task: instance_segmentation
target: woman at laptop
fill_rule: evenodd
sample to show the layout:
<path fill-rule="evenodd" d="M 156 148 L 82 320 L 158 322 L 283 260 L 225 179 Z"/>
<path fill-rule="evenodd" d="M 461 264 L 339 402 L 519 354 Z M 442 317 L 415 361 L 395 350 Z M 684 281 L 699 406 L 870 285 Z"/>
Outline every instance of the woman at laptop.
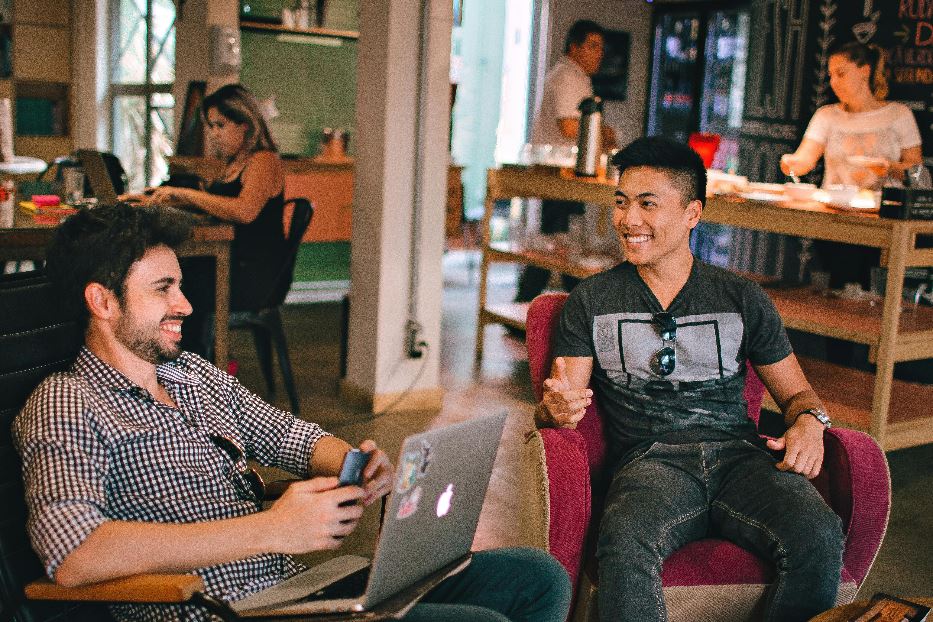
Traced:
<path fill-rule="evenodd" d="M 121 199 L 165 205 L 192 206 L 219 219 L 233 223 L 235 232 L 231 250 L 230 311 L 255 310 L 262 305 L 269 286 L 279 272 L 286 253 L 283 225 L 284 197 L 284 172 L 277 148 L 254 96 L 240 84 L 222 86 L 204 99 L 202 110 L 213 154 L 224 163 L 223 173 L 204 190 L 167 186 L 156 187 L 143 195 L 124 195 Z M 206 350 L 202 337 L 207 315 L 213 311 L 214 291 L 214 271 L 211 258 L 193 258 L 182 261 L 186 294 L 202 317 L 189 319 L 187 323 L 191 328 L 185 334 L 183 347 L 203 354 Z"/>

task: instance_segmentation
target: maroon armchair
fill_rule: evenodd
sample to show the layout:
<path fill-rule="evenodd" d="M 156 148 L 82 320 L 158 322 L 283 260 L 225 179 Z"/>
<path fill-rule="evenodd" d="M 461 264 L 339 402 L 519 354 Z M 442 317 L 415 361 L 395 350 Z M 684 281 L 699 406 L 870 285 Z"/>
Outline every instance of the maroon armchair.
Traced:
<path fill-rule="evenodd" d="M 594 541 L 609 476 L 605 463 L 606 448 L 602 420 L 594 401 L 576 429 L 541 429 L 549 499 L 548 550 L 565 566 L 575 586 L 575 620 L 586 620 L 594 616 L 597 571 Z M 886 456 L 870 436 L 854 430 L 834 428 L 826 432 L 823 470 L 812 482 L 844 522 L 845 546 L 838 603 L 850 602 L 871 567 L 885 532 L 890 508 L 890 482 Z M 750 620 L 760 613 L 761 597 L 775 575 L 770 563 L 728 541 L 710 538 L 694 542 L 673 553 L 663 564 L 662 583 L 670 620 Z M 527 315 L 526 334 L 530 372 L 536 398 L 540 401 L 552 363 L 552 340 L 567 294 L 543 294 L 532 301 Z M 764 387 L 750 366 L 745 388 L 750 418 L 758 423 Z"/>

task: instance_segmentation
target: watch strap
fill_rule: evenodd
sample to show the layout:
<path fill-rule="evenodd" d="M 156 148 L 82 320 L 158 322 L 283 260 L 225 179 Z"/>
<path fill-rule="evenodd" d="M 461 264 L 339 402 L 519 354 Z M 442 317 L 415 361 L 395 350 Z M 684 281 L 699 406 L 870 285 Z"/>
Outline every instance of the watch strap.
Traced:
<path fill-rule="evenodd" d="M 830 418 L 824 410 L 817 408 L 809 408 L 798 413 L 797 418 L 805 414 L 811 415 L 824 425 L 827 430 L 833 426 Z"/>

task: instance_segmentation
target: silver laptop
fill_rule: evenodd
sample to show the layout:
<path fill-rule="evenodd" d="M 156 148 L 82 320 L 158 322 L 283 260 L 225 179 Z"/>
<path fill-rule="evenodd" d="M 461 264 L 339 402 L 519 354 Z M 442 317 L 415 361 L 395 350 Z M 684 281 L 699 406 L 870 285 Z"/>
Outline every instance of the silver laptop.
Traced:
<path fill-rule="evenodd" d="M 245 617 L 277 615 L 366 611 L 469 554 L 507 415 L 502 413 L 412 435 L 405 440 L 396 469 L 396 481 L 387 505 L 385 520 L 372 562 L 360 556 L 343 556 L 313 567 L 291 579 L 230 604 L 238 614 Z"/>
<path fill-rule="evenodd" d="M 77 150 L 76 154 L 87 177 L 92 193 L 97 199 L 99 205 L 115 205 L 118 201 L 118 193 L 103 156 L 100 152 L 93 150 L 83 150 Z"/>

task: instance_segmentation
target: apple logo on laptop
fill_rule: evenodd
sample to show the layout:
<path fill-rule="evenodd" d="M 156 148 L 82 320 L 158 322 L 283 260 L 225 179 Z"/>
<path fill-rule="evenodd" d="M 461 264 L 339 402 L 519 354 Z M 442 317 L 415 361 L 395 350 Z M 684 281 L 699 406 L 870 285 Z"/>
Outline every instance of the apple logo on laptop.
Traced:
<path fill-rule="evenodd" d="M 436 508 L 436 513 L 437 517 L 443 517 L 449 512 L 451 505 L 451 500 L 454 493 L 453 490 L 454 487 L 452 483 L 447 486 L 445 491 L 438 497 Z"/>

